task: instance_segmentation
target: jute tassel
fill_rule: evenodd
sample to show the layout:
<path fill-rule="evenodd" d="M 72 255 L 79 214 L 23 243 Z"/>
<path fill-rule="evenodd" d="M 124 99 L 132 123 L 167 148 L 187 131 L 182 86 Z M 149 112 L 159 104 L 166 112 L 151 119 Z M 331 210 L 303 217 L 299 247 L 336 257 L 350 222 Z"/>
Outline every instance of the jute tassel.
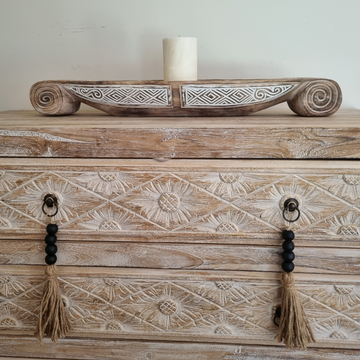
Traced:
<path fill-rule="evenodd" d="M 57 240 L 56 234 L 58 230 L 58 225 L 52 223 L 48 224 L 46 229 L 47 233 L 45 240 L 46 245 L 45 250 L 46 255 L 45 260 L 47 265 L 45 269 L 46 282 L 43 290 L 43 294 L 40 306 L 39 322 L 35 334 L 41 343 L 44 336 L 49 336 L 54 343 L 60 338 L 65 337 L 66 333 L 72 329 L 71 323 L 67 316 L 65 307 L 62 301 L 59 284 L 57 276 L 57 268 L 55 264 L 57 260 L 56 254 L 57 250 L 56 242 Z M 53 204 L 58 204 L 56 199 L 52 194 L 48 195 L 52 198 Z M 56 212 L 47 216 L 55 216 L 58 209 L 56 205 Z M 42 210 L 46 213 L 44 210 L 44 205 Z"/>
<path fill-rule="evenodd" d="M 284 342 L 287 348 L 301 348 L 303 349 L 307 347 L 308 343 L 316 342 L 306 314 L 295 286 L 294 277 L 292 272 L 283 272 L 281 281 L 282 285 L 281 314 L 278 334 L 276 335 L 275 339 L 280 342 Z"/>
<path fill-rule="evenodd" d="M 35 335 L 41 343 L 44 336 L 49 336 L 54 343 L 60 338 L 64 338 L 68 331 L 72 330 L 72 325 L 66 313 L 65 307 L 62 301 L 59 284 L 57 277 L 57 268 L 55 264 L 51 265 L 47 265 L 45 271 L 46 281 L 43 292 L 43 296 L 41 302 L 39 320 Z"/>

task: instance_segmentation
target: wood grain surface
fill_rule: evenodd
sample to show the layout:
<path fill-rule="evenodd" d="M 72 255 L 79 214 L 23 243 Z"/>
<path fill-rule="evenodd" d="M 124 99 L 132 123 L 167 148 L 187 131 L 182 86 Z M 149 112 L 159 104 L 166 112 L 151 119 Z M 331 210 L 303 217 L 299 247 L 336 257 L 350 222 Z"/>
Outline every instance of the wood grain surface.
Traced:
<path fill-rule="evenodd" d="M 274 338 L 277 328 L 273 323 L 274 311 L 280 300 L 280 274 L 276 273 L 218 271 L 127 269 L 119 269 L 99 267 L 86 268 L 60 266 L 59 271 L 59 279 L 64 302 L 74 328 L 68 337 L 114 339 L 201 342 L 237 344 L 276 345 Z M 308 274 L 295 273 L 297 287 L 317 340 L 316 347 L 360 349 L 360 338 L 359 312 L 360 300 L 360 280 L 358 275 Z M 3 335 L 31 336 L 35 328 L 44 280 L 44 266 L 1 265 L 0 270 L 0 315 L 0 324 Z"/>
<path fill-rule="evenodd" d="M 86 267 L 97 266 L 132 268 L 167 269 L 219 270 L 240 271 L 268 271 L 277 272 L 281 271 L 281 242 L 276 246 L 255 246 L 174 244 L 107 242 L 94 242 L 58 241 L 58 265 L 66 265 Z M 343 249 L 315 247 L 302 247 L 300 242 L 300 247 L 296 245 L 296 255 L 295 264 L 297 273 L 360 275 L 359 261 L 360 255 L 360 249 Z M 44 241 L 6 240 L 0 240 L 0 265 L 44 265 L 45 250 Z"/>
<path fill-rule="evenodd" d="M 178 360 L 303 359 L 328 360 L 356 359 L 360 357 L 360 269 L 360 161 L 360 138 L 360 111 L 341 111 L 325 119 L 300 118 L 278 110 L 242 118 L 161 118 L 115 118 L 97 113 L 83 113 L 70 117 L 49 118 L 30 112 L 8 112 L 0 114 L 0 332 L 0 356 L 13 358 L 70 359 Z M 288 224 L 282 218 L 282 203 L 290 196 L 300 200 L 301 220 L 295 224 L 296 283 L 318 341 L 307 351 L 286 350 L 274 341 L 273 311 L 279 303 L 281 232 Z M 59 198 L 58 262 L 63 299 L 74 326 L 74 332 L 56 344 L 45 343 L 42 347 L 33 337 L 44 279 L 44 235 L 48 219 L 41 211 L 44 194 L 52 192 Z"/>
<path fill-rule="evenodd" d="M 222 344 L 207 344 L 201 343 L 195 344 L 187 343 L 136 341 L 83 339 L 61 339 L 58 343 L 53 344 L 45 340 L 43 345 L 39 344 L 37 340 L 27 337 L 21 339 L 14 337 L 1 337 L 0 342 L 0 354 L 8 357 L 0 357 L 1 360 L 14 360 L 28 358 L 35 360 L 42 359 L 66 359 L 71 360 L 75 359 L 100 360 L 167 360 L 171 359 L 182 360 L 296 360 L 358 360 L 360 354 L 359 350 L 341 349 L 328 349 L 310 348 L 305 351 L 292 349 L 288 350 L 283 347 L 269 346 L 257 346 Z"/>
<path fill-rule="evenodd" d="M 145 160 L 59 159 L 55 162 L 49 159 L 20 159 L 15 163 L 10 159 L 2 159 L 0 165 L 0 218 L 2 230 L 0 234 L 1 239 L 43 239 L 45 227 L 49 220 L 42 210 L 44 196 L 49 193 L 57 194 L 60 209 L 54 219 L 59 225 L 59 239 L 64 240 L 142 241 L 147 242 L 246 244 L 258 245 L 263 244 L 279 245 L 281 232 L 288 224 L 283 217 L 283 207 L 286 199 L 293 197 L 299 200 L 300 219 L 292 225 L 300 245 L 317 247 L 329 244 L 333 247 L 359 247 L 360 231 L 360 162 L 302 161 L 278 161 L 274 162 L 250 160 L 175 160 L 164 162 Z"/>
<path fill-rule="evenodd" d="M 304 118 L 290 115 L 280 109 L 246 117 L 218 118 L 130 118 L 115 118 L 97 113 L 79 113 L 69 118 L 59 117 L 45 117 L 33 111 L 13 112 L 4 112 L 0 114 L 0 154 L 4 157 L 76 157 L 89 158 L 93 157 L 106 158 L 153 158 L 163 160 L 174 158 L 237 158 L 342 159 L 356 159 L 360 157 L 360 110 L 341 111 L 327 118 Z"/>
<path fill-rule="evenodd" d="M 30 90 L 30 100 L 35 110 L 45 115 L 70 115 L 77 112 L 82 102 L 112 115 L 121 116 L 173 116 L 177 117 L 246 115 L 287 101 L 291 110 L 302 116 L 328 116 L 336 112 L 342 103 L 342 94 L 341 89 L 335 81 L 329 79 L 307 78 L 289 78 L 287 79 L 230 79 L 186 81 L 69 81 L 65 80 L 55 81 L 41 81 L 34 84 Z"/>

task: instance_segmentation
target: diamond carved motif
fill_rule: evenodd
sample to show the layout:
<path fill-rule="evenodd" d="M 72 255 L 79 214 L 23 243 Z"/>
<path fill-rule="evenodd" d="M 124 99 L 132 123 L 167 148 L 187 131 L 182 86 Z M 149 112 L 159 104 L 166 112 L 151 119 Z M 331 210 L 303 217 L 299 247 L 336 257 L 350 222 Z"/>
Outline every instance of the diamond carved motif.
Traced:
<path fill-rule="evenodd" d="M 277 330 L 273 322 L 273 310 L 275 305 L 279 303 L 280 283 L 247 282 L 213 276 L 211 280 L 200 279 L 194 273 L 187 280 L 163 277 L 141 278 L 117 276 L 107 277 L 59 277 L 63 300 L 74 327 L 74 332 L 110 332 L 146 334 L 185 334 L 189 336 L 199 334 L 216 337 L 225 335 L 229 338 L 249 338 L 272 341 Z M 304 306 L 317 338 L 343 342 L 360 340 L 360 326 L 359 321 L 360 295 L 358 285 L 346 284 L 305 285 L 299 282 L 297 286 Z M 0 329 L 35 329 L 39 308 L 44 278 L 26 276 L 15 276 L 1 275 Z"/>
<path fill-rule="evenodd" d="M 212 213 L 205 216 L 201 220 L 183 228 L 182 230 L 194 232 L 214 233 L 221 235 L 231 234 L 242 235 L 251 235 L 255 236 L 261 234 L 268 235 L 272 233 L 278 232 L 278 230 L 269 224 L 254 216 L 232 205 L 230 206 L 223 207 L 219 210 L 216 210 Z"/>
<path fill-rule="evenodd" d="M 122 207 L 114 203 L 105 203 L 105 205 L 89 211 L 88 213 L 72 223 L 66 226 L 66 228 L 72 231 L 82 231 L 86 230 L 91 231 L 95 231 L 104 235 L 116 233 L 120 235 L 127 233 L 150 231 L 163 231 L 163 229 L 155 224 L 151 223 L 137 214 L 133 213 Z"/>
<path fill-rule="evenodd" d="M 123 171 L 113 170 L 106 171 L 106 169 L 103 171 L 89 171 L 80 173 L 72 172 L 66 172 L 62 174 L 66 178 L 75 183 L 85 187 L 96 194 L 109 198 L 113 198 L 119 195 L 121 195 L 133 188 L 151 179 L 148 173 L 128 173 Z"/>
<path fill-rule="evenodd" d="M 304 228 L 308 228 L 322 220 L 328 218 L 333 214 L 338 212 L 347 206 L 344 203 L 335 197 L 330 195 L 320 188 L 309 183 L 295 176 L 291 176 L 285 179 L 267 186 L 260 191 L 249 195 L 244 202 L 236 201 L 233 203 L 250 212 L 265 221 L 279 228 L 286 226 L 286 223 L 282 215 L 283 209 L 283 205 L 286 199 L 291 198 L 297 198 L 301 212 L 301 217 L 292 226 L 297 230 L 301 230 Z"/>
<path fill-rule="evenodd" d="M 258 237 L 265 233 L 273 238 L 286 224 L 282 217 L 282 206 L 287 197 L 296 197 L 300 203 L 301 217 L 293 226 L 298 233 L 315 234 L 323 234 L 332 240 L 340 240 L 357 241 L 360 235 L 359 210 L 357 206 L 357 174 L 335 175 L 302 175 L 266 174 L 231 169 L 227 171 L 209 172 L 200 171 L 186 172 L 176 171 L 170 174 L 165 172 L 140 170 L 136 171 L 122 171 L 104 168 L 103 171 L 65 171 L 47 172 L 2 170 L 3 187 L 7 192 L 0 196 L 0 229 L 8 234 L 19 229 L 25 228 L 29 231 L 39 231 L 48 220 L 41 210 L 44 193 L 53 192 L 58 196 L 60 203 L 59 212 L 55 220 L 59 223 L 64 230 L 87 232 L 98 231 L 101 236 L 115 232 L 128 233 L 150 231 L 165 233 L 170 232 L 212 233 L 217 236 L 234 235 L 241 237 Z"/>
<path fill-rule="evenodd" d="M 360 204 L 360 174 L 352 173 L 353 174 L 348 174 L 328 176 L 322 175 L 308 175 L 303 177 L 305 178 L 313 183 L 318 185 L 330 192 L 330 193 L 351 203 Z"/>
<path fill-rule="evenodd" d="M 159 178 L 134 191 L 130 191 L 124 196 L 116 201 L 123 206 L 137 213 L 147 219 L 169 230 L 174 229 L 195 221 L 212 211 L 223 204 L 223 202 L 210 195 L 206 192 L 183 180 L 170 175 Z"/>
<path fill-rule="evenodd" d="M 154 85 L 113 85 L 109 86 L 101 85 L 82 85 L 68 84 L 63 86 L 75 95 L 83 99 L 105 104 L 112 104 L 120 106 L 133 106 L 150 107 L 154 106 L 159 107 L 166 107 L 172 105 L 171 86 L 169 85 L 158 86 Z"/>
<path fill-rule="evenodd" d="M 229 201 L 233 201 L 239 198 L 241 198 L 251 193 L 284 177 L 280 175 L 268 174 L 246 173 L 237 171 L 228 172 L 222 171 L 220 172 L 208 172 L 204 173 L 200 172 L 196 173 L 183 173 L 178 175 L 183 179 L 197 185 L 198 186 L 205 189 L 213 194 Z"/>
<path fill-rule="evenodd" d="M 62 224 L 70 221 L 85 213 L 88 206 L 95 207 L 100 205 L 102 200 L 95 196 L 91 193 L 76 187 L 67 180 L 50 173 L 45 173 L 6 195 L 1 199 L 7 204 L 15 208 L 22 213 L 44 223 L 48 223 L 48 217 L 42 212 L 43 199 L 46 194 L 54 194 L 58 200 L 58 213 L 53 217 L 54 221 Z"/>

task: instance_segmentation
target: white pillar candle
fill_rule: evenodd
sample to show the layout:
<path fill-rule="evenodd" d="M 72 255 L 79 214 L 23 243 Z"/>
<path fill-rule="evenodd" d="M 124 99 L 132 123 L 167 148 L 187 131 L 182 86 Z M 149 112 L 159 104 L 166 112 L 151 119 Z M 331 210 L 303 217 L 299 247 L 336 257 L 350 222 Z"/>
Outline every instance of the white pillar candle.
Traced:
<path fill-rule="evenodd" d="M 163 53 L 164 75 L 164 81 L 197 81 L 197 38 L 185 37 L 179 37 L 177 38 L 167 38 L 163 39 Z"/>

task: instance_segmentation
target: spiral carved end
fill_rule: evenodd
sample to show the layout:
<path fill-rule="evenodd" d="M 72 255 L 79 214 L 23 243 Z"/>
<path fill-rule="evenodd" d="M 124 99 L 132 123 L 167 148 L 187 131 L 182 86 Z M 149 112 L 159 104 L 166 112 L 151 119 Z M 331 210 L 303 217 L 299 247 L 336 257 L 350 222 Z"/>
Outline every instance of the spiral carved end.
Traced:
<path fill-rule="evenodd" d="M 342 94 L 340 86 L 334 80 L 314 80 L 308 82 L 304 89 L 296 94 L 292 99 L 287 102 L 291 110 L 301 116 L 328 116 L 336 112 L 340 107 L 342 100 Z"/>
<path fill-rule="evenodd" d="M 80 106 L 80 102 L 77 101 L 59 85 L 52 83 L 40 82 L 33 85 L 30 91 L 30 100 L 34 109 L 40 113 L 48 115 L 67 115 L 72 114 L 79 110 Z"/>

